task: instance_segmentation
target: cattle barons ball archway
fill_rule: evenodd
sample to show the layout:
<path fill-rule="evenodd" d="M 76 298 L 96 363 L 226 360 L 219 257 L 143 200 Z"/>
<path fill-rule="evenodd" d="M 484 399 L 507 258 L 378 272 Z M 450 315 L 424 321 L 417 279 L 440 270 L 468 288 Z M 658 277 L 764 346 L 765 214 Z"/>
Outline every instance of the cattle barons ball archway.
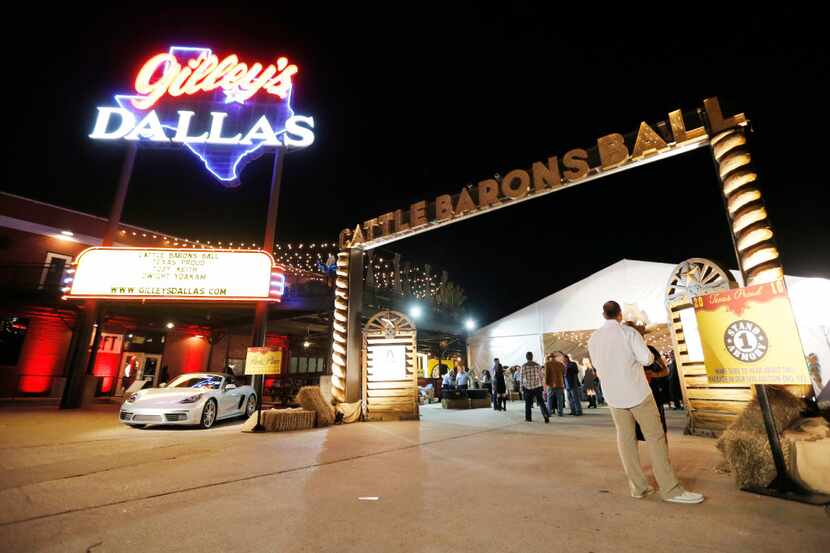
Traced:
<path fill-rule="evenodd" d="M 707 98 L 701 107 L 690 112 L 672 111 L 665 120 L 650 124 L 643 121 L 636 132 L 625 135 L 613 133 L 598 138 L 594 147 L 571 149 L 563 154 L 532 162 L 529 167 L 511 169 L 503 176 L 465 184 L 458 193 L 440 195 L 431 201 L 421 200 L 396 210 L 379 215 L 340 232 L 339 244 L 342 250 L 338 258 L 332 348 L 332 394 L 336 401 L 357 401 L 360 397 L 360 311 L 362 302 L 362 252 L 411 236 L 555 192 L 621 171 L 703 147 L 710 148 L 717 172 L 736 257 L 746 287 L 765 284 L 784 287 L 782 266 L 760 190 L 749 147 L 749 121 L 742 113 L 724 116 L 717 98 Z M 727 330 L 728 345 L 738 358 L 761 360 L 768 345 L 761 327 L 739 324 L 731 336 Z M 756 388 L 780 478 L 783 474 L 783 459 L 762 378 Z"/>

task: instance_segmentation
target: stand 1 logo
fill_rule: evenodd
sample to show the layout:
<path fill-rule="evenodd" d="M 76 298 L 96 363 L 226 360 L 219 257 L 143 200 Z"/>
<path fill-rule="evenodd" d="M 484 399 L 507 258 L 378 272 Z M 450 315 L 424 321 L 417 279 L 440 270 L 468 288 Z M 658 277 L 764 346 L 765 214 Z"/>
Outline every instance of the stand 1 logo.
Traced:
<path fill-rule="evenodd" d="M 715 292 L 693 298 L 706 371 L 709 384 L 733 386 L 760 384 L 808 384 L 809 380 L 804 354 L 784 281 L 777 280 L 772 282 Z"/>
<path fill-rule="evenodd" d="M 138 72 L 134 84 L 135 94 L 115 94 L 117 106 L 99 107 L 91 138 L 98 140 L 127 140 L 158 146 L 182 145 L 188 148 L 223 185 L 231 187 L 239 186 L 239 174 L 245 166 L 270 148 L 305 148 L 314 142 L 313 117 L 296 114 L 291 106 L 292 80 L 299 68 L 284 56 L 269 64 L 243 62 L 233 53 L 220 58 L 207 48 L 172 46 L 167 53 L 156 54 L 147 60 Z"/>
<path fill-rule="evenodd" d="M 751 321 L 745 320 L 740 320 L 732 323 L 728 326 L 724 336 L 724 344 L 728 352 L 736 359 L 745 362 L 752 362 L 757 361 L 764 357 L 768 349 L 768 342 L 767 335 L 761 327 Z"/>

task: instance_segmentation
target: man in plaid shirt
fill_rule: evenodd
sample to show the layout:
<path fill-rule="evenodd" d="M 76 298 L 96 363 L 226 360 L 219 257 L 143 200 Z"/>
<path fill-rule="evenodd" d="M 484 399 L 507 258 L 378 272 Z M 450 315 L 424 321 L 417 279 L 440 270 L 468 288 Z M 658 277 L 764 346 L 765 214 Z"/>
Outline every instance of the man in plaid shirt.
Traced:
<path fill-rule="evenodd" d="M 531 415 L 531 411 L 534 399 L 539 403 L 545 422 L 549 424 L 549 414 L 542 395 L 545 374 L 543 368 L 537 363 L 533 361 L 533 353 L 527 352 L 526 356 L 527 362 L 520 369 L 523 394 L 525 401 L 525 417 L 527 422 L 532 422 Z"/>

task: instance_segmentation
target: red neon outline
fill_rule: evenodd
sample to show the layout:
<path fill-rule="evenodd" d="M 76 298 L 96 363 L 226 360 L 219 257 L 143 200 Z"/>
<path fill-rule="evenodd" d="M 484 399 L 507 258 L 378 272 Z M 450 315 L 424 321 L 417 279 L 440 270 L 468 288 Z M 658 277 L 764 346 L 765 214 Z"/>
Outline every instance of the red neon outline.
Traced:
<path fill-rule="evenodd" d="M 271 263 L 271 268 L 269 272 L 269 281 L 268 296 L 258 297 L 245 296 L 223 297 L 211 297 L 187 295 L 183 296 L 160 296 L 132 295 L 128 296 L 114 295 L 104 295 L 72 294 L 71 291 L 63 295 L 63 299 L 95 299 L 138 300 L 145 301 L 149 300 L 170 301 L 212 301 L 239 302 L 262 301 L 280 303 L 282 296 L 276 297 L 271 296 L 272 289 L 270 282 L 275 269 L 281 270 L 284 277 L 286 268 L 282 265 L 275 262 L 272 254 L 263 250 L 237 250 L 221 248 L 167 248 L 115 247 L 92 246 L 85 249 L 74 259 L 71 265 L 77 275 L 77 266 L 84 255 L 93 250 L 116 251 L 160 251 L 183 252 L 220 253 L 232 253 L 261 254 L 267 256 Z"/>

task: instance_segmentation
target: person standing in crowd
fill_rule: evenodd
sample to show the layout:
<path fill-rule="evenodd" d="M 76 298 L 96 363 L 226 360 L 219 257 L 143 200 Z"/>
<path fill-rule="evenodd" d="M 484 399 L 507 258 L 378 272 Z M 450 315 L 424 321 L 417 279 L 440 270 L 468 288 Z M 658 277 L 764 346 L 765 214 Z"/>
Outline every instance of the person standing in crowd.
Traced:
<path fill-rule="evenodd" d="M 594 376 L 594 388 L 596 392 L 596 396 L 598 405 L 605 405 L 605 401 L 603 396 L 601 382 L 598 375 L 591 362 L 590 358 L 586 357 L 587 358 L 583 358 L 583 365 L 586 367 L 591 369 Z"/>
<path fill-rule="evenodd" d="M 496 383 L 497 373 L 500 367 L 502 370 L 502 380 L 503 378 L 503 369 L 500 362 L 499 358 L 494 358 L 493 362 L 493 366 L 490 372 L 492 377 L 491 382 L 491 389 L 492 401 L 494 409 L 498 411 L 498 401 L 497 396 Z"/>
<path fill-rule="evenodd" d="M 652 345 L 646 345 L 652 355 L 653 361 L 650 365 L 643 367 L 645 376 L 653 395 L 658 411 L 664 433 L 667 433 L 667 429 L 664 405 L 667 400 L 666 395 L 666 378 L 668 375 L 668 370 L 659 352 Z M 646 331 L 645 325 L 639 325 L 632 321 L 627 321 L 624 325 L 637 331 L 644 340 Z M 635 434 L 638 441 L 646 441 L 640 426 L 638 423 L 635 428 Z"/>
<path fill-rule="evenodd" d="M 568 355 L 560 351 L 559 354 L 559 360 L 565 367 L 565 384 L 570 412 L 569 414 L 573 416 L 579 416 L 583 415 L 581 403 L 579 396 L 579 370 L 577 364 L 570 359 Z"/>
<path fill-rule="evenodd" d="M 559 417 L 563 416 L 564 405 L 565 367 L 553 354 L 548 354 L 546 358 L 545 369 L 545 382 L 547 389 L 548 412 L 552 416 L 555 409 Z"/>
<path fill-rule="evenodd" d="M 526 355 L 527 362 L 522 366 L 520 371 L 521 381 L 525 403 L 525 417 L 527 422 L 532 422 L 531 412 L 534 400 L 538 402 L 544 418 L 545 423 L 549 423 L 549 414 L 542 396 L 543 387 L 545 382 L 545 376 L 543 368 L 533 360 L 533 356 L 532 352 L 527 352 Z"/>
<path fill-rule="evenodd" d="M 603 306 L 604 325 L 591 336 L 588 345 L 590 357 L 599 377 L 603 381 L 605 397 L 609 405 L 617 432 L 618 449 L 632 497 L 642 498 L 654 492 L 643 473 L 640 463 L 638 446 L 635 434 L 635 423 L 639 422 L 645 435 L 655 477 L 660 488 L 659 492 L 663 500 L 677 503 L 690 504 L 701 503 L 704 499 L 702 494 L 684 490 L 670 465 L 666 436 L 661 427 L 659 415 L 642 367 L 653 364 L 653 357 L 639 333 L 631 328 L 621 325 L 622 310 L 616 301 L 608 301 Z"/>
<path fill-rule="evenodd" d="M 503 367 L 496 358 L 494 368 L 493 388 L 494 406 L 495 410 L 506 410 L 507 406 L 506 402 L 507 388 L 505 377 L 505 372 Z"/>
<path fill-rule="evenodd" d="M 582 386 L 585 391 L 589 403 L 588 408 L 597 408 L 597 395 L 596 386 L 598 379 L 597 380 L 595 369 L 590 366 L 586 366 L 585 373 L 583 377 Z"/>
<path fill-rule="evenodd" d="M 814 391 L 816 396 L 820 395 L 823 388 L 822 384 L 821 369 L 817 354 L 813 353 L 810 353 L 807 358 L 809 374 L 813 385 Z"/>
<path fill-rule="evenodd" d="M 681 386 L 681 378 L 678 371 L 674 350 L 669 350 L 666 364 L 669 370 L 669 393 L 671 401 L 675 410 L 683 410 L 683 398 Z"/>
<path fill-rule="evenodd" d="M 122 387 L 125 394 L 129 387 L 133 373 L 133 369 L 134 357 L 130 356 L 124 368 L 122 376 Z"/>
<path fill-rule="evenodd" d="M 511 368 L 511 373 L 513 380 L 513 390 L 521 395 L 522 391 L 521 386 L 521 374 L 520 367 L 515 366 Z"/>
<path fill-rule="evenodd" d="M 455 389 L 455 378 L 454 371 L 448 371 L 444 375 L 442 381 L 442 390 L 447 390 L 447 391 Z"/>
<path fill-rule="evenodd" d="M 467 390 L 469 385 L 469 371 L 462 369 L 458 373 L 456 377 L 456 389 L 461 390 Z"/>

